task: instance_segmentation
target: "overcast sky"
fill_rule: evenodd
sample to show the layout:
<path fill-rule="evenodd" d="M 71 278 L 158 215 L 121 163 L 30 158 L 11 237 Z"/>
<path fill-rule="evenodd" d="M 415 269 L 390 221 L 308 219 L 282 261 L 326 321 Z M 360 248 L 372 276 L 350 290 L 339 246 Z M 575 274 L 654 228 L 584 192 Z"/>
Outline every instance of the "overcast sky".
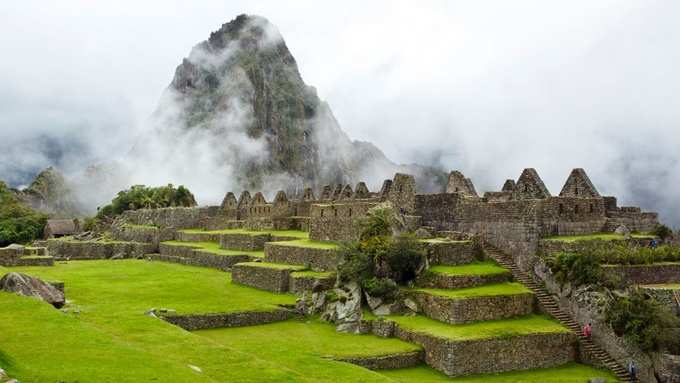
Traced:
<path fill-rule="evenodd" d="M 22 182 L 17 171 L 49 165 L 47 158 L 60 158 L 62 167 L 121 155 L 156 105 L 162 90 L 168 85 L 177 66 L 194 45 L 240 13 L 260 14 L 277 25 L 296 59 L 305 82 L 316 87 L 321 98 L 327 100 L 344 130 L 353 138 L 373 142 L 396 162 L 439 163 L 470 175 L 480 191 L 499 189 L 506 178 L 517 178 L 523 167 L 536 167 L 553 194 L 558 194 L 571 168 L 584 167 L 603 194 L 616 194 L 623 203 L 661 210 L 666 220 L 680 226 L 680 99 L 677 94 L 680 89 L 680 2 L 676 1 L 390 1 L 133 1 L 5 0 L 0 3 L 0 179 Z"/>

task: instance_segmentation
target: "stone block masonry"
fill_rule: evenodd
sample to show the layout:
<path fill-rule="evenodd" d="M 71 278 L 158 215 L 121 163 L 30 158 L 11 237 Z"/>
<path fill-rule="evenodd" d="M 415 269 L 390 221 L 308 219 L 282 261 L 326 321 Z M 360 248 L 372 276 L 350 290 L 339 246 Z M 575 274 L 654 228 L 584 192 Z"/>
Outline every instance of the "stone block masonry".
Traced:
<path fill-rule="evenodd" d="M 259 262 L 247 262 L 236 264 L 232 267 L 232 282 L 241 284 L 277 293 L 285 293 L 289 291 L 290 276 L 292 272 L 303 270 L 304 267 L 277 265 Z"/>
<path fill-rule="evenodd" d="M 164 320 L 188 331 L 193 331 L 207 329 L 237 327 L 252 326 L 287 320 L 297 316 L 294 311 L 282 308 L 270 311 L 257 311 L 224 313 L 192 314 L 180 315 L 182 314 L 163 314 L 159 317 Z"/>
<path fill-rule="evenodd" d="M 424 361 L 424 351 L 417 351 L 395 354 L 361 357 L 354 357 L 334 358 L 334 360 L 353 364 L 372 370 L 398 369 L 416 367 Z"/>
<path fill-rule="evenodd" d="M 399 339 L 421 345 L 425 350 L 425 360 L 427 364 L 449 376 L 458 376 L 476 374 L 487 374 L 538 368 L 547 368 L 562 365 L 574 360 L 576 356 L 576 342 L 575 335 L 570 333 L 551 333 L 457 341 L 405 329 L 397 325 L 394 329 L 394 335 Z"/>
<path fill-rule="evenodd" d="M 334 271 L 339 261 L 339 256 L 337 250 L 333 249 L 328 249 L 279 244 L 277 243 L 267 243 L 265 246 L 265 260 L 266 262 L 306 266 L 316 271 Z"/>
<path fill-rule="evenodd" d="M 73 241 L 57 239 L 51 239 L 47 241 L 47 246 L 49 253 L 57 260 L 66 258 L 76 260 L 99 259 L 107 259 L 116 256 L 120 256 L 124 258 L 139 258 L 146 254 L 155 252 L 155 246 L 149 243 L 127 242 L 116 241 L 112 242 L 96 241 Z"/>
<path fill-rule="evenodd" d="M 418 278 L 417 283 L 418 287 L 444 289 L 455 289 L 479 286 L 486 284 L 506 282 L 511 279 L 511 274 L 509 271 L 501 273 L 484 275 L 448 275 L 444 273 L 428 272 Z"/>
<path fill-rule="evenodd" d="M 603 268 L 604 272 L 618 281 L 624 286 L 634 285 L 657 284 L 663 284 L 680 283 L 680 263 L 657 263 L 648 265 L 607 265 Z"/>
<path fill-rule="evenodd" d="M 531 314 L 534 307 L 534 298 L 532 293 L 463 298 L 453 298 L 420 291 L 416 291 L 413 295 L 426 316 L 432 319 L 452 324 L 459 324 L 485 320 L 503 319 Z"/>
<path fill-rule="evenodd" d="M 483 254 L 480 249 L 476 247 L 473 241 L 445 241 L 444 240 L 426 240 L 425 244 L 430 264 L 451 265 L 457 265 L 466 264 L 482 260 Z"/>
<path fill-rule="evenodd" d="M 221 234 L 219 238 L 220 247 L 225 249 L 246 250 L 263 250 L 265 243 L 271 240 L 271 234 Z"/>
<path fill-rule="evenodd" d="M 184 264 L 202 267 L 214 268 L 224 271 L 230 271 L 235 264 L 252 260 L 252 257 L 246 254 L 224 255 L 217 254 L 198 248 L 187 246 L 170 245 L 161 243 L 159 246 L 160 257 L 153 257 L 158 260 Z"/>

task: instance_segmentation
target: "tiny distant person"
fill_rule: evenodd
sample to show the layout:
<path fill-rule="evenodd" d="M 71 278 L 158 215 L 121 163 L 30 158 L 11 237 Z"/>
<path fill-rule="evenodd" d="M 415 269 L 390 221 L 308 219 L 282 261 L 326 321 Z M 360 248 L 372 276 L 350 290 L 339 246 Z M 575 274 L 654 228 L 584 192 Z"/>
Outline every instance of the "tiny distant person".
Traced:
<path fill-rule="evenodd" d="M 628 367 L 628 371 L 631 379 L 636 380 L 637 380 L 637 367 L 634 361 L 632 359 L 629 363 Z"/>
<path fill-rule="evenodd" d="M 590 322 L 583 327 L 582 334 L 585 338 L 590 338 L 592 334 L 592 325 Z"/>
<path fill-rule="evenodd" d="M 658 244 L 657 240 L 655 239 L 657 238 L 655 238 L 650 241 L 650 248 L 655 249 L 657 248 Z"/>

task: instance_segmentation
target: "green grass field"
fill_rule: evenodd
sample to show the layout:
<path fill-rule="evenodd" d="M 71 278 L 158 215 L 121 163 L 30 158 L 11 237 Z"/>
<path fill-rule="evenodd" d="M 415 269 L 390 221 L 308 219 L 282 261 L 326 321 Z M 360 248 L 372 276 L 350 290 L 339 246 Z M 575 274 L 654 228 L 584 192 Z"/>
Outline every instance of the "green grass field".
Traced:
<path fill-rule="evenodd" d="M 338 249 L 338 245 L 334 243 L 328 242 L 317 241 L 308 239 L 300 239 L 298 240 L 288 241 L 272 242 L 277 245 L 312 248 L 321 249 L 326 249 L 331 250 Z"/>
<path fill-rule="evenodd" d="M 483 297 L 505 295 L 513 295 L 531 293 L 531 291 L 523 285 L 519 283 L 510 282 L 490 284 L 475 287 L 456 289 L 438 289 L 420 288 L 414 290 L 434 295 L 456 299 L 462 299 L 478 297 Z"/>
<path fill-rule="evenodd" d="M 594 240 L 610 241 L 617 240 L 623 240 L 626 238 L 624 236 L 619 234 L 613 233 L 597 233 L 595 234 L 584 235 L 570 236 L 557 236 L 547 237 L 543 239 L 546 240 L 553 241 L 572 242 Z M 644 239 L 651 239 L 655 237 L 653 235 L 647 234 L 641 233 L 643 234 L 631 234 L 631 238 Z"/>
<path fill-rule="evenodd" d="M 152 308 L 169 308 L 181 313 L 222 312 L 273 309 L 279 304 L 293 304 L 294 295 L 271 293 L 230 283 L 230 274 L 211 269 L 138 260 L 58 262 L 54 267 L 0 268 L 0 275 L 10 271 L 25 272 L 49 280 L 65 281 L 67 299 L 66 314 L 36 299 L 0 292 L 0 365 L 23 382 L 310 382 L 359 382 L 404 383 L 452 381 L 457 382 L 585 382 L 587 377 L 604 376 L 601 372 L 579 365 L 570 365 L 561 368 L 451 380 L 426 367 L 380 372 L 376 372 L 329 359 L 335 357 L 383 355 L 414 350 L 418 347 L 395 339 L 337 333 L 332 326 L 314 319 L 294 320 L 253 327 L 207 330 L 191 333 L 143 313 Z M 454 326 L 419 317 L 397 317 L 404 326 L 427 327 L 428 331 L 464 339 L 509 335 L 508 331 L 519 333 L 563 331 L 562 327 L 542 317 L 533 316 L 519 319 Z"/>
<path fill-rule="evenodd" d="M 408 383 L 412 382 L 429 383 L 442 383 L 446 382 L 453 383 L 533 383 L 537 382 L 546 383 L 583 383 L 594 377 L 604 377 L 608 383 L 618 382 L 615 376 L 608 371 L 598 370 L 588 366 L 580 365 L 575 363 L 571 363 L 564 366 L 553 368 L 531 370 L 488 375 L 475 375 L 466 377 L 450 378 L 443 374 L 431 369 L 419 367 L 415 368 L 381 371 L 382 374 L 392 379 L 397 383 Z"/>
<path fill-rule="evenodd" d="M 203 250 L 213 254 L 220 255 L 228 256 L 237 255 L 248 255 L 259 258 L 264 258 L 264 251 L 232 250 L 224 249 L 220 248 L 220 244 L 213 242 L 194 242 L 172 241 L 164 241 L 163 244 L 175 246 L 188 246 Z"/>
<path fill-rule="evenodd" d="M 196 233 L 219 234 L 237 234 L 256 235 L 269 234 L 275 236 L 288 237 L 292 237 L 302 239 L 309 239 L 309 233 L 307 232 L 296 230 L 265 230 L 261 231 L 257 230 L 237 229 L 212 230 L 210 231 L 202 229 L 186 229 L 184 230 L 180 230 L 181 232 L 194 234 Z"/>
<path fill-rule="evenodd" d="M 478 262 L 456 266 L 452 266 L 438 265 L 430 267 L 429 271 L 431 272 L 453 276 L 462 276 L 485 275 L 493 275 L 509 273 L 510 271 L 500 266 L 496 263 L 492 261 L 485 261 L 483 262 Z"/>
<path fill-rule="evenodd" d="M 529 316 L 500 320 L 476 322 L 470 324 L 452 325 L 441 322 L 422 316 L 388 316 L 387 318 L 395 322 L 404 328 L 417 332 L 454 340 L 472 340 L 485 339 L 497 337 L 506 337 L 540 333 L 558 333 L 569 332 L 569 330 L 555 321 L 546 317 L 539 315 L 529 315 Z"/>

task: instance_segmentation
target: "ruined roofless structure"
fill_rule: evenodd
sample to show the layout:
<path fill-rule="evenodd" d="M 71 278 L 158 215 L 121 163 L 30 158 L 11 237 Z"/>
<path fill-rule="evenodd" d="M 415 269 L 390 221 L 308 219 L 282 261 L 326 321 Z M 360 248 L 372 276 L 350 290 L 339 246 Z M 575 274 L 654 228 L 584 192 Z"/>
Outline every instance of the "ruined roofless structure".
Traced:
<path fill-rule="evenodd" d="M 386 180 L 379 192 L 370 192 L 363 181 L 356 185 L 329 185 L 321 188 L 318 200 L 311 189 L 306 189 L 299 198 L 291 198 L 280 190 L 272 202 L 268 202 L 262 193 L 257 193 L 252 197 L 248 191 L 242 192 L 238 198 L 231 192 L 225 196 L 219 215 L 230 222 L 229 227 L 247 227 L 253 229 L 298 229 L 309 231 L 311 239 L 339 241 L 356 239 L 358 235 L 355 221 L 365 216 L 368 210 L 380 203 L 388 201 L 403 215 L 408 228 L 427 227 L 437 231 L 447 230 L 479 234 L 492 241 L 525 243 L 541 237 L 553 235 L 574 235 L 613 231 L 623 224 L 631 230 L 650 231 L 658 222 L 657 214 L 644 212 L 635 207 L 618 207 L 615 197 L 601 196 L 583 169 L 573 169 L 558 196 L 552 196 L 535 169 L 529 168 L 523 170 L 517 180 L 506 180 L 501 191 L 487 192 L 480 198 L 471 180 L 458 171 L 451 171 L 445 192 L 433 194 L 417 194 L 413 176 L 397 173 L 392 180 Z"/>
<path fill-rule="evenodd" d="M 161 209 L 151 212 L 142 210 L 126 212 L 126 216 L 133 222 L 144 222 L 144 215 L 154 214 L 154 220 L 165 226 L 180 228 L 202 227 L 208 229 L 243 228 L 258 230 L 308 230 L 311 240 L 344 241 L 357 239 L 359 234 L 358 221 L 364 218 L 370 209 L 381 203 L 390 202 L 402 217 L 407 230 L 427 229 L 431 232 L 452 231 L 480 235 L 488 244 L 514 252 L 532 253 L 540 238 L 555 235 L 579 235 L 613 231 L 623 225 L 632 231 L 649 232 L 658 224 L 657 213 L 642 212 L 639 207 L 618 207 L 616 197 L 601 196 L 583 169 L 574 169 L 569 175 L 559 195 L 552 196 L 535 169 L 523 169 L 517 180 L 506 180 L 500 191 L 487 192 L 479 196 L 471 180 L 458 171 L 451 172 L 445 192 L 432 194 L 418 194 L 413 176 L 397 173 L 392 180 L 385 180 L 379 192 L 370 191 L 362 181 L 356 185 L 327 185 L 316 193 L 308 187 L 300 196 L 289 196 L 283 191 L 277 192 L 273 201 L 268 201 L 263 193 L 241 192 L 238 196 L 231 192 L 227 193 L 221 206 L 182 209 L 181 213 L 175 209 Z"/>

